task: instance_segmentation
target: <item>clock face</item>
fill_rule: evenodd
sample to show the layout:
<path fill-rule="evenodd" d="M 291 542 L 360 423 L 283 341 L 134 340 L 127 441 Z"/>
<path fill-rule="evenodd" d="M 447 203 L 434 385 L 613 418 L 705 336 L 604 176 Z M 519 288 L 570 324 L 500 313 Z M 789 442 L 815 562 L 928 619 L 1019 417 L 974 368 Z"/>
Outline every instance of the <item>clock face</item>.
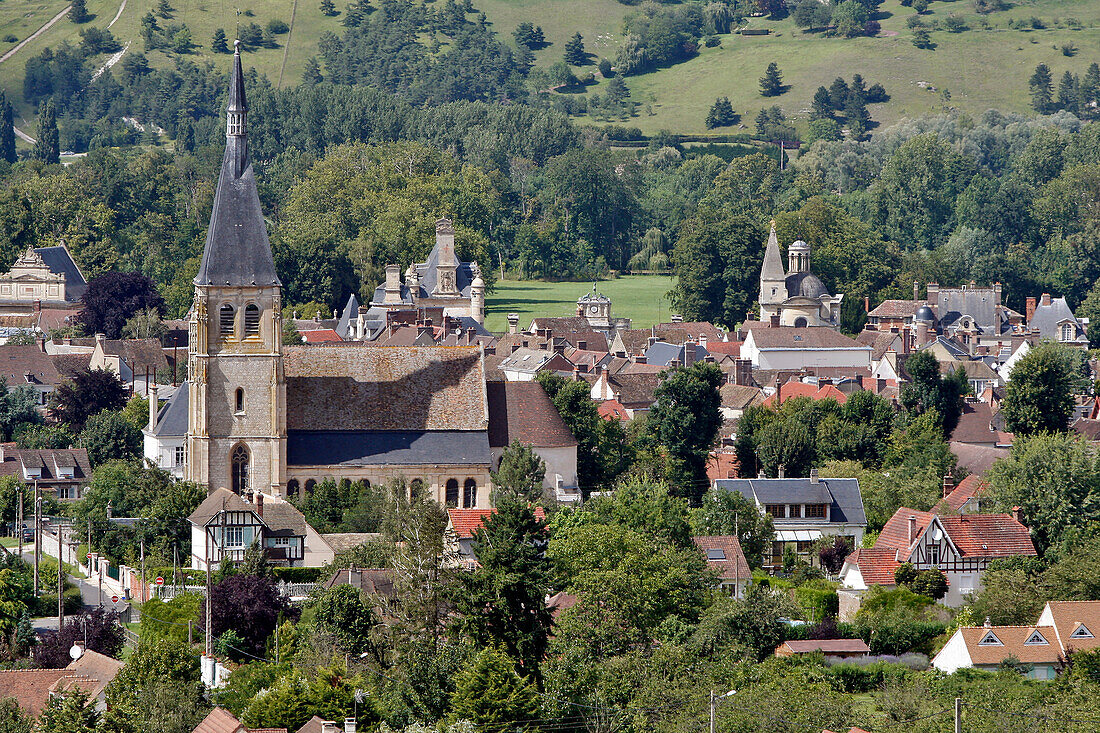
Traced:
<path fill-rule="evenodd" d="M 599 309 L 597 305 L 591 305 L 589 309 L 589 310 L 592 315 L 596 315 L 598 313 Z"/>

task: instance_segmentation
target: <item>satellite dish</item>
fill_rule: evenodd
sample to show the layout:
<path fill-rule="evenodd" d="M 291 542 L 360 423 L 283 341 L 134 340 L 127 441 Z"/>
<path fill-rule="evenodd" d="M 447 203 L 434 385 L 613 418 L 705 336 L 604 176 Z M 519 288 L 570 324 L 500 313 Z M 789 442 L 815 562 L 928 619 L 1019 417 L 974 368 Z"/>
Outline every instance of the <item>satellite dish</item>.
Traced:
<path fill-rule="evenodd" d="M 71 659 L 75 661 L 81 657 L 83 653 L 83 649 L 78 645 L 74 644 L 69 651 L 69 655 Z"/>
<path fill-rule="evenodd" d="M 938 542 L 942 539 L 942 533 L 941 528 L 937 527 L 933 529 L 932 536 L 934 540 Z"/>

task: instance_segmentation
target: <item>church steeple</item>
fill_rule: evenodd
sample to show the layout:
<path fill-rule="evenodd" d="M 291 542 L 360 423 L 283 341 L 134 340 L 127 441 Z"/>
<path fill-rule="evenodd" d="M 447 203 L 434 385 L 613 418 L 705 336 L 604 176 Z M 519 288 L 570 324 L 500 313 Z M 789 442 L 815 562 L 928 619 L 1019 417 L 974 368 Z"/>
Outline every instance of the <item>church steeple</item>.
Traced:
<path fill-rule="evenodd" d="M 760 279 L 759 304 L 767 305 L 784 300 L 786 296 L 784 285 L 786 274 L 783 268 L 782 260 L 774 222 L 773 219 L 764 256 Z"/>
<path fill-rule="evenodd" d="M 249 158 L 246 121 L 247 109 L 239 41 L 235 49 L 227 104 L 226 145 L 200 270 L 194 281 L 199 286 L 223 286 L 241 287 L 281 285 L 277 276 L 256 186 L 255 175 Z"/>

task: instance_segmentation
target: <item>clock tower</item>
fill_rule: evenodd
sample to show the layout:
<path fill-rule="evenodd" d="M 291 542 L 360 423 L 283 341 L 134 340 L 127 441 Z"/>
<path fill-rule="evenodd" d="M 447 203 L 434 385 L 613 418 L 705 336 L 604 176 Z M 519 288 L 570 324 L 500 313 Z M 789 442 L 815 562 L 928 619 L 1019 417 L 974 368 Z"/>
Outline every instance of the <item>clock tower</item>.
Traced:
<path fill-rule="evenodd" d="M 606 330 L 613 327 L 611 316 L 611 300 L 604 295 L 597 292 L 595 282 L 591 291 L 584 294 L 577 300 L 577 314 L 586 318 L 593 330 Z"/>

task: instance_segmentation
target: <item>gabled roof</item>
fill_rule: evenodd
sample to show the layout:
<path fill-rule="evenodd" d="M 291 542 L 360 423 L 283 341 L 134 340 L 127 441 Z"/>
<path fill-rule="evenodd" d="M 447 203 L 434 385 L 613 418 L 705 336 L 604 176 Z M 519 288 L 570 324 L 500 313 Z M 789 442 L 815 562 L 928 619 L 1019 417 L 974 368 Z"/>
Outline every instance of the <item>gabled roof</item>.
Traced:
<path fill-rule="evenodd" d="M 56 385 L 64 381 L 64 377 L 58 370 L 53 357 L 44 352 L 37 344 L 19 345 L 0 345 L 0 377 L 5 379 L 9 388 L 24 384 Z"/>
<path fill-rule="evenodd" d="M 388 568 L 349 568 L 339 570 L 325 582 L 325 588 L 331 588 L 337 585 L 350 585 L 366 593 L 389 598 L 395 597 L 393 570 Z"/>
<path fill-rule="evenodd" d="M 910 300 L 888 299 L 882 302 L 867 314 L 873 318 L 889 318 L 894 319 L 907 318 L 911 318 L 919 307 L 928 304 L 923 300 Z"/>
<path fill-rule="evenodd" d="M 85 482 L 91 478 L 92 472 L 86 449 L 82 448 L 56 449 L 28 449 L 6 448 L 0 466 L 0 476 L 17 475 L 21 480 L 23 466 L 38 468 L 42 471 L 41 479 L 47 483 L 74 481 Z M 60 478 L 57 474 L 58 467 L 69 467 L 74 468 L 72 479 Z"/>
<path fill-rule="evenodd" d="M 806 383 L 793 379 L 780 385 L 778 392 L 766 398 L 762 403 L 766 406 L 773 406 L 777 401 L 781 403 L 794 397 L 808 397 L 816 401 L 827 398 L 832 399 L 842 405 L 847 401 L 848 396 L 833 385 L 829 384 L 820 386 Z"/>
<path fill-rule="evenodd" d="M 464 509 L 452 508 L 447 510 L 449 518 L 449 524 L 458 539 L 467 539 L 472 538 L 487 516 L 496 512 L 494 508 L 472 508 Z M 539 521 L 546 521 L 545 510 L 541 507 L 534 507 L 534 515 Z"/>
<path fill-rule="evenodd" d="M 249 154 L 246 134 L 228 130 L 227 140 L 200 267 L 194 281 L 195 285 L 224 287 L 281 286 L 274 263 L 265 222 L 258 195 L 256 180 Z M 238 112 L 243 116 L 247 108 L 239 47 L 234 55 L 230 84 L 229 112 Z"/>
<path fill-rule="evenodd" d="M 686 331 L 691 334 L 691 338 L 706 337 L 708 346 L 712 343 L 722 343 L 726 341 L 728 337 L 728 332 L 720 328 L 709 322 L 682 322 L 676 322 L 660 323 L 656 325 L 656 329 L 674 329 Z"/>
<path fill-rule="evenodd" d="M 708 569 L 717 571 L 721 580 L 730 581 L 747 581 L 751 579 L 751 570 L 745 558 L 737 536 L 724 535 L 720 536 L 692 536 L 692 541 L 703 554 L 706 559 Z"/>
<path fill-rule="evenodd" d="M 188 394 L 189 388 L 189 383 L 185 381 L 179 386 L 175 392 L 159 410 L 156 428 L 152 431 L 153 435 L 164 438 L 185 436 L 188 428 L 189 406 Z"/>
<path fill-rule="evenodd" d="M 650 407 L 655 400 L 654 392 L 660 382 L 660 373 L 627 373 L 621 372 L 608 378 L 608 382 L 618 395 L 618 401 L 625 407 L 632 409 L 641 409 Z"/>
<path fill-rule="evenodd" d="M 993 417 L 991 406 L 986 403 L 965 403 L 958 422 L 950 437 L 953 442 L 982 444 L 989 443 L 997 444 L 999 438 L 998 432 L 992 427 Z"/>
<path fill-rule="evenodd" d="M 777 327 L 755 327 L 748 331 L 746 341 L 751 337 L 757 349 L 859 349 L 871 351 L 869 347 L 828 327 L 818 326 L 799 328 L 791 326 L 781 326 Z"/>
<path fill-rule="evenodd" d="M 205 526 L 222 511 L 238 511 L 255 513 L 255 506 L 246 502 L 237 494 L 227 488 L 219 488 L 210 492 L 208 496 L 188 518 L 189 522 L 197 526 Z"/>
<path fill-rule="evenodd" d="M 374 348 L 353 344 L 285 347 L 284 353 L 287 399 L 287 425 L 289 430 L 310 431 L 434 431 L 486 430 L 487 425 L 485 383 L 479 347 L 426 347 Z"/>
<path fill-rule="evenodd" d="M 344 341 L 335 329 L 314 329 L 312 330 L 300 330 L 299 332 L 303 339 L 307 344 L 340 342 Z"/>
<path fill-rule="evenodd" d="M 65 293 L 64 297 L 67 302 L 75 302 L 80 300 L 87 288 L 86 280 L 65 245 L 52 246 L 34 249 L 52 273 L 65 275 Z"/>
<path fill-rule="evenodd" d="M 22 710 L 32 717 L 37 717 L 48 703 L 50 689 L 61 679 L 70 673 L 65 669 L 25 669 L 21 670 L 0 670 L 0 686 L 4 696 L 13 698 Z"/>
<path fill-rule="evenodd" d="M 948 539 L 964 557 L 990 558 L 1012 557 L 1020 555 L 1033 556 L 1037 555 L 1027 528 L 1007 514 L 989 513 L 977 513 L 958 515 L 942 515 L 900 507 L 884 526 L 875 544 L 876 548 L 889 548 L 900 551 L 907 557 L 912 543 L 909 538 L 909 516 L 916 519 L 914 540 L 920 537 L 924 530 L 934 518 L 940 523 Z"/>
<path fill-rule="evenodd" d="M 688 349 L 694 348 L 695 352 L 694 361 L 703 361 L 709 354 L 706 348 L 696 343 L 688 342 L 677 345 L 658 341 L 649 346 L 645 351 L 646 361 L 650 364 L 661 366 L 667 366 L 676 359 L 681 365 L 686 365 L 686 353 Z"/>
<path fill-rule="evenodd" d="M 957 467 L 965 469 L 973 475 L 983 475 L 992 465 L 997 460 L 1009 456 L 1009 450 L 1006 448 L 986 446 L 952 441 L 949 444 L 952 452 L 958 459 Z"/>
<path fill-rule="evenodd" d="M 1060 646 L 1065 650 L 1085 651 L 1100 647 L 1100 601 L 1048 601 L 1041 615 L 1040 623 L 1053 623 Z"/>
<path fill-rule="evenodd" d="M 602 402 L 598 408 L 598 414 L 605 419 L 616 419 L 622 421 L 626 421 L 630 419 L 626 409 L 621 403 L 616 400 L 612 399 Z"/>
<path fill-rule="evenodd" d="M 756 478 L 752 479 L 721 479 L 713 482 L 717 490 L 736 491 L 763 506 L 770 504 L 830 504 L 830 523 L 850 523 L 860 525 L 867 524 L 858 478 L 819 478 L 816 484 L 809 478 Z"/>
<path fill-rule="evenodd" d="M 489 419 L 489 443 L 491 447 L 506 447 L 516 440 L 523 444 L 537 448 L 577 447 L 577 440 L 566 425 L 541 385 L 534 381 L 518 382 L 495 382 L 487 384 Z"/>
<path fill-rule="evenodd" d="M 875 585 L 894 586 L 895 582 L 894 573 L 901 563 L 897 560 L 897 550 L 892 547 L 876 547 L 869 548 L 858 548 L 845 559 L 845 564 L 855 565 L 858 569 L 865 585 L 869 587 Z"/>
<path fill-rule="evenodd" d="M 1026 626 L 979 626 L 977 627 L 962 627 L 958 630 L 965 644 L 973 665 L 998 665 L 1007 659 L 1014 658 L 1024 664 L 1034 664 L 1057 663 L 1062 652 L 1057 643 L 1054 629 L 1050 627 Z"/>
<path fill-rule="evenodd" d="M 369 466 L 434 465 L 443 461 L 448 465 L 469 465 L 486 466 L 492 463 L 487 430 L 445 430 L 427 431 L 381 430 L 289 430 L 287 441 L 287 465 L 292 466 Z"/>
<path fill-rule="evenodd" d="M 870 330 L 865 330 L 856 335 L 856 340 L 863 345 L 871 347 L 871 357 L 873 361 L 879 361 L 892 347 L 896 351 L 900 350 L 900 346 L 901 334 L 888 331 Z"/>
<path fill-rule="evenodd" d="M 726 383 L 719 388 L 722 407 L 729 409 L 744 409 L 750 406 L 760 404 L 764 402 L 763 394 L 759 388 L 751 385 L 741 385 Z"/>
<path fill-rule="evenodd" d="M 948 496 L 941 500 L 944 505 L 949 509 L 956 512 L 971 499 L 977 496 L 988 488 L 987 484 L 975 475 L 970 475 L 963 479 Z"/>

